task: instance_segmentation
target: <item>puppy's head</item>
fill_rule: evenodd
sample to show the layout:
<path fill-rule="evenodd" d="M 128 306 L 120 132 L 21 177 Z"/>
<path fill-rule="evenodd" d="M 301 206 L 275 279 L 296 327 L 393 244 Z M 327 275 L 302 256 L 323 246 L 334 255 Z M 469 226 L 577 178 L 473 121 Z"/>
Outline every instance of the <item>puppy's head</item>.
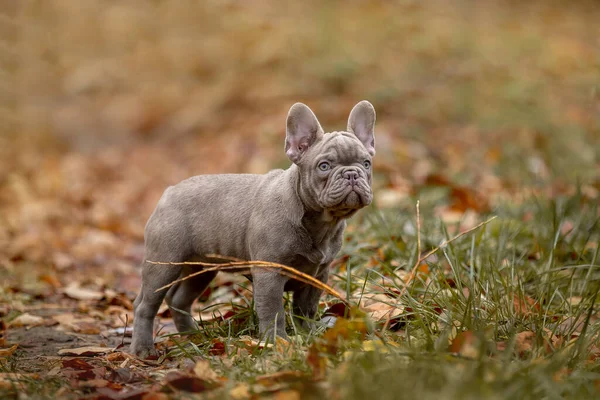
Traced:
<path fill-rule="evenodd" d="M 371 203 L 373 195 L 371 188 L 372 158 L 375 154 L 374 137 L 375 110 L 369 101 L 361 101 L 350 112 L 347 131 L 325 133 L 313 112 L 305 105 L 301 103 L 294 104 L 288 113 L 285 149 L 287 156 L 299 167 L 301 179 L 300 184 L 300 194 L 312 207 L 324 210 L 336 218 L 347 218 L 359 209 Z"/>

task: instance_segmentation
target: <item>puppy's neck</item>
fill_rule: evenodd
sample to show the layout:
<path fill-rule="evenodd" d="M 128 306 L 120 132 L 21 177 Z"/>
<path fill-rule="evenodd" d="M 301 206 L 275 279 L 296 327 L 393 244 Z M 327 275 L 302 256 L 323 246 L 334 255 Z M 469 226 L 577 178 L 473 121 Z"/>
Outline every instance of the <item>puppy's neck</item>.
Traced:
<path fill-rule="evenodd" d="M 307 191 L 302 188 L 302 180 L 300 176 L 300 168 L 294 164 L 287 171 L 291 176 L 290 180 L 294 189 L 294 195 L 298 202 L 302 204 L 303 214 L 301 217 L 301 223 L 309 230 L 327 230 L 334 227 L 337 227 L 345 218 L 336 217 L 329 212 L 318 205 L 318 204 L 311 196 L 307 195 Z"/>

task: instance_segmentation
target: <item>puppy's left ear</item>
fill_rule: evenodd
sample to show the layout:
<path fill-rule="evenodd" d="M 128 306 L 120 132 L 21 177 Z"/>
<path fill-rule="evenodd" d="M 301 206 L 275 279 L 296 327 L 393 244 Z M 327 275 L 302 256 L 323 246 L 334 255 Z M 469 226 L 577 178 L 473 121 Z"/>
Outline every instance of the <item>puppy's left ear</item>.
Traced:
<path fill-rule="evenodd" d="M 351 112 L 349 117 L 347 130 L 355 135 L 363 144 L 371 156 L 375 155 L 374 125 L 376 120 L 376 115 L 374 107 L 370 102 L 364 100 L 355 105 Z"/>

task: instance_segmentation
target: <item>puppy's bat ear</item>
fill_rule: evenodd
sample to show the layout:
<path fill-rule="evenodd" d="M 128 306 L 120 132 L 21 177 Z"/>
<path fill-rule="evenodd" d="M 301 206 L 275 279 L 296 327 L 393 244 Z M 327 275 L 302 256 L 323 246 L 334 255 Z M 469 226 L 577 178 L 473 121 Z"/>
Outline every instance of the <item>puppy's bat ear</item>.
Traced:
<path fill-rule="evenodd" d="M 287 119 L 286 130 L 285 151 L 287 156 L 292 162 L 297 163 L 300 159 L 302 155 L 316 140 L 322 136 L 324 132 L 315 115 L 307 105 L 300 103 L 296 103 L 289 110 Z"/>
<path fill-rule="evenodd" d="M 370 102 L 363 100 L 354 106 L 349 116 L 347 131 L 355 135 L 363 144 L 371 156 L 375 155 L 374 125 L 376 120 L 376 115 L 374 107 Z"/>

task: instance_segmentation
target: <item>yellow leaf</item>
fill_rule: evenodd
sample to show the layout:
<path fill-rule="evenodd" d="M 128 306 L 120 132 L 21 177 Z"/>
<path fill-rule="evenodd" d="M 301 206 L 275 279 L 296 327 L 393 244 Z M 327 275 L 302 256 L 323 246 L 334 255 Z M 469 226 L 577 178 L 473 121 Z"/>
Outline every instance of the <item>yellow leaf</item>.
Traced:
<path fill-rule="evenodd" d="M 209 362 L 206 360 L 199 360 L 195 365 L 193 370 L 195 375 L 201 379 L 208 381 L 215 381 L 219 380 L 219 376 L 216 373 L 211 367 Z"/>
<path fill-rule="evenodd" d="M 284 390 L 274 394 L 273 399 L 278 400 L 300 400 L 301 396 L 299 392 L 295 390 Z"/>
<path fill-rule="evenodd" d="M 0 349 L 0 358 L 8 358 L 15 352 L 18 347 L 18 344 L 15 344 L 9 348 L 5 349 Z"/>
<path fill-rule="evenodd" d="M 236 400 L 242 400 L 249 399 L 250 397 L 250 389 L 249 385 L 245 383 L 241 383 L 236 386 L 232 389 L 230 390 L 229 395 L 230 398 Z"/>

